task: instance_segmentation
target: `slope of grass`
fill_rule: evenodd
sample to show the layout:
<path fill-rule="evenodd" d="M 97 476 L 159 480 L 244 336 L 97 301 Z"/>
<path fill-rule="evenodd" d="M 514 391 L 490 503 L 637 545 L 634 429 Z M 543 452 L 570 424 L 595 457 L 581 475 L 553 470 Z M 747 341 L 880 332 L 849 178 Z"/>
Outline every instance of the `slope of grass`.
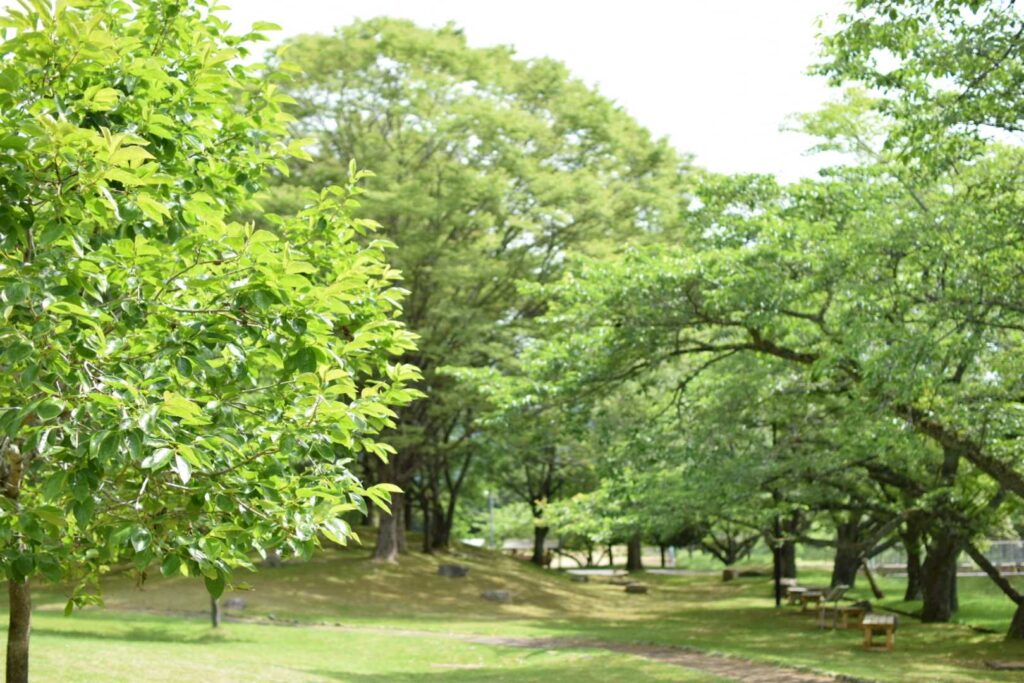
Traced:
<path fill-rule="evenodd" d="M 923 625 L 910 618 L 901 618 L 895 653 L 863 652 L 860 631 L 818 631 L 813 617 L 794 608 L 774 609 L 768 577 L 755 577 L 724 583 L 714 576 L 644 576 L 652 591 L 646 595 L 628 595 L 603 579 L 580 585 L 564 575 L 480 550 L 466 549 L 454 556 L 409 555 L 398 566 L 369 563 L 367 550 L 324 551 L 310 563 L 289 565 L 244 577 L 254 589 L 232 594 L 245 600 L 245 607 L 227 614 L 251 621 L 298 623 L 322 628 L 294 628 L 230 622 L 215 634 L 203 622 L 209 603 L 200 581 L 154 578 L 139 589 L 125 577 L 112 577 L 106 584 L 107 611 L 91 610 L 66 620 L 55 613 L 64 603 L 59 591 L 45 591 L 36 598 L 41 609 L 36 634 L 37 674 L 49 670 L 78 678 L 41 674 L 40 680 L 121 680 L 89 677 L 110 662 L 129 662 L 161 672 L 176 658 L 187 660 L 171 680 L 406 680 L 402 676 L 441 680 L 709 680 L 679 668 L 591 650 L 547 653 L 471 643 L 443 637 L 447 632 L 514 636 L 559 636 L 682 646 L 879 681 L 1020 681 L 1020 674 L 994 672 L 984 667 L 985 659 L 1024 660 L 1024 646 L 1004 643 L 1000 634 L 979 633 L 961 625 Z M 1011 603 L 989 589 L 984 579 L 966 579 L 961 583 L 961 617 L 1002 630 L 1013 612 Z M 436 575 L 441 562 L 456 562 L 470 566 L 469 577 L 454 580 Z M 508 589 L 516 599 L 509 605 L 482 600 L 482 591 Z M 902 581 L 883 577 L 888 602 L 900 603 Z M 415 633 L 396 638 L 375 630 L 382 628 L 437 632 L 437 638 Z M 812 570 L 803 576 L 803 583 L 827 582 L 827 574 Z M 279 671 L 291 667 L 290 678 L 270 673 L 263 679 L 248 674 Z M 860 582 L 854 597 L 868 597 L 866 582 Z M 322 627 L 336 624 L 358 627 L 358 632 Z M 78 654 L 70 659 L 52 653 L 54 648 Z"/>

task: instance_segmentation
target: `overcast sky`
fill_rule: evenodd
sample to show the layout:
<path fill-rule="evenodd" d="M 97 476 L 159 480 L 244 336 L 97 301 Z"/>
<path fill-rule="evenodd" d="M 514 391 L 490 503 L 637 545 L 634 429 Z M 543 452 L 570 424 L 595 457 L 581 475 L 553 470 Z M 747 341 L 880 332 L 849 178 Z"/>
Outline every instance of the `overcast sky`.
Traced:
<path fill-rule="evenodd" d="M 520 0 L 502 3 L 476 0 L 222 0 L 231 7 L 226 16 L 242 31 L 258 20 L 272 21 L 284 27 L 279 37 L 308 32 L 325 32 L 355 19 L 384 15 L 408 18 L 430 27 L 453 21 L 464 29 L 471 45 L 510 44 L 524 57 L 550 56 L 566 63 L 574 74 L 612 98 L 657 135 L 666 135 L 679 150 L 695 154 L 699 164 L 720 172 L 770 172 L 786 180 L 814 174 L 823 162 L 804 153 L 812 141 L 802 135 L 779 131 L 788 114 L 813 110 L 833 95 L 822 81 L 806 75 L 807 67 L 816 59 L 818 16 L 833 17 L 843 8 L 843 0 L 635 0 L 611 3 L 573 0 Z"/>

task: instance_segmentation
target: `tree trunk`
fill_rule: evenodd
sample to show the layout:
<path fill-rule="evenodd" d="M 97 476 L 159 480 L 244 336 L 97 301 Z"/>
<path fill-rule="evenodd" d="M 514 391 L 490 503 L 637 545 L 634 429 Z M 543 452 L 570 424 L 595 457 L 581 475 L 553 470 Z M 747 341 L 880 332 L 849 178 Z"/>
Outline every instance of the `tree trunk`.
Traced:
<path fill-rule="evenodd" d="M 798 511 L 794 511 L 783 523 L 782 528 L 785 534 L 781 549 L 782 571 L 783 578 L 797 579 L 797 574 L 796 553 L 797 545 L 794 539 L 802 530 L 803 526 L 802 514 Z"/>
<path fill-rule="evenodd" d="M 858 536 L 860 529 L 859 520 L 836 524 L 836 548 L 833 571 L 830 586 L 845 585 L 853 589 L 862 558 L 862 553 L 859 549 Z"/>
<path fill-rule="evenodd" d="M 420 504 L 423 521 L 422 551 L 425 553 L 430 553 L 433 547 L 433 536 L 431 508 L 430 504 L 426 496 L 421 496 Z"/>
<path fill-rule="evenodd" d="M 405 500 L 405 493 L 400 494 L 393 494 L 393 512 L 395 523 L 396 539 L 397 549 L 399 554 L 406 554 L 408 551 L 405 519 L 406 519 L 405 511 L 406 507 Z"/>
<path fill-rule="evenodd" d="M 431 513 L 431 520 L 432 526 L 430 552 L 447 550 L 450 544 L 450 538 L 453 519 L 448 510 L 439 505 L 435 505 Z"/>
<path fill-rule="evenodd" d="M 957 562 L 961 544 L 960 539 L 946 529 L 935 531 L 927 549 L 927 554 L 922 567 L 922 592 L 923 604 L 921 618 L 924 623 L 944 623 L 950 621 L 954 608 Z"/>
<path fill-rule="evenodd" d="M 665 545 L 661 544 L 659 545 L 660 561 L 660 567 L 665 569 L 666 565 L 666 550 Z"/>
<path fill-rule="evenodd" d="M 608 546 L 608 551 L 609 567 L 614 567 L 613 547 L 610 543 Z"/>
<path fill-rule="evenodd" d="M 407 532 L 413 528 L 413 516 L 414 508 L 410 501 L 410 503 L 403 506 L 403 527 Z"/>
<path fill-rule="evenodd" d="M 545 566 L 545 540 L 549 530 L 548 526 L 534 525 L 534 541 L 531 562 L 539 566 Z"/>
<path fill-rule="evenodd" d="M 848 586 L 852 588 L 854 586 L 861 561 L 860 554 L 847 547 L 841 546 L 836 549 L 833 572 L 831 579 L 831 586 L 844 585 Z"/>
<path fill-rule="evenodd" d="M 781 550 L 781 556 L 782 578 L 797 578 L 796 553 L 796 543 L 792 540 L 787 540 L 782 543 Z"/>
<path fill-rule="evenodd" d="M 642 554 L 642 548 L 641 539 L 638 535 L 629 539 L 627 547 L 627 562 L 626 567 L 627 571 L 643 571 Z"/>
<path fill-rule="evenodd" d="M 904 597 L 904 601 L 911 601 L 920 599 L 922 592 L 922 555 L 919 537 L 912 540 L 905 536 L 904 540 L 907 562 L 907 582 Z"/>
<path fill-rule="evenodd" d="M 1012 621 L 1006 636 L 1006 640 L 1024 640 L 1024 602 L 1017 605 Z"/>
<path fill-rule="evenodd" d="M 28 683 L 30 630 L 31 622 L 31 594 L 30 585 L 27 579 L 23 582 L 16 582 L 12 580 L 8 582 L 9 594 L 9 620 L 6 665 L 6 683 Z"/>
<path fill-rule="evenodd" d="M 214 598 L 211 594 L 210 598 L 211 604 L 211 626 L 214 628 L 218 628 L 221 623 L 221 618 L 222 614 L 221 609 L 221 604 L 219 598 Z"/>
<path fill-rule="evenodd" d="M 403 524 L 404 514 L 404 495 L 400 493 L 392 493 L 391 510 L 386 513 L 381 511 L 378 537 L 373 557 L 374 561 L 383 562 L 397 562 L 399 554 L 405 545 Z"/>

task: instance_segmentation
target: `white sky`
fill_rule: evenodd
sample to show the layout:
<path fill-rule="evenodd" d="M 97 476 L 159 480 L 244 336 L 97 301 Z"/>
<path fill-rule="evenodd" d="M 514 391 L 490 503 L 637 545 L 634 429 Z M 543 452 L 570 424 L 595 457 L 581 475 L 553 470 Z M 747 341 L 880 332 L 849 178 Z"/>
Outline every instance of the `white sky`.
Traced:
<path fill-rule="evenodd" d="M 272 21 L 284 27 L 277 37 L 309 32 L 326 32 L 355 19 L 382 15 L 409 18 L 424 26 L 439 26 L 451 20 L 463 28 L 471 45 L 511 44 L 522 57 L 550 56 L 566 63 L 573 73 L 613 99 L 658 136 L 666 135 L 680 151 L 694 153 L 698 164 L 720 172 L 769 172 L 788 180 L 814 174 L 825 160 L 803 154 L 812 141 L 800 134 L 779 131 L 788 114 L 813 110 L 833 95 L 821 80 L 805 75 L 817 52 L 817 17 L 833 18 L 844 6 L 843 0 L 640 0 L 609 2 L 570 0 L 521 0 L 500 3 L 480 0 L 222 0 L 231 7 L 225 15 L 242 31 L 257 20 Z M 0 0 L 0 7 L 12 4 L 12 0 Z"/>
<path fill-rule="evenodd" d="M 510 44 L 524 57 L 550 56 L 565 63 L 575 75 L 613 99 L 658 136 L 667 135 L 678 150 L 695 154 L 698 165 L 722 172 L 770 172 L 788 181 L 815 173 L 825 160 L 803 154 L 813 141 L 803 135 L 779 130 L 789 114 L 813 110 L 834 95 L 821 80 L 805 74 L 817 53 L 817 17 L 833 17 L 844 8 L 843 0 L 639 0 L 611 2 L 568 0 L 520 0 L 502 3 L 476 0 L 222 0 L 232 8 L 226 16 L 244 30 L 255 20 L 273 21 L 284 28 L 280 35 L 328 31 L 355 19 L 382 15 L 408 18 L 424 26 L 439 26 L 451 20 L 464 29 L 472 46 Z"/>

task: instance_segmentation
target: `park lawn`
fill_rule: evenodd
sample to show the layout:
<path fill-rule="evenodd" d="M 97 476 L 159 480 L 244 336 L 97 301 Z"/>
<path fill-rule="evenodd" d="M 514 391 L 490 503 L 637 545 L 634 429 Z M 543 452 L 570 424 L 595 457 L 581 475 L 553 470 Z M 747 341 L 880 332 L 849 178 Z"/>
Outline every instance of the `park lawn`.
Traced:
<path fill-rule="evenodd" d="M 188 673 L 178 673 L 173 680 L 235 680 L 290 666 L 297 672 L 290 680 L 402 680 L 398 675 L 418 675 L 439 680 L 598 680 L 676 680 L 710 680 L 676 667 L 593 650 L 560 651 L 542 656 L 537 651 L 475 644 L 444 637 L 446 633 L 534 637 L 557 636 L 680 646 L 878 681 L 1020 681 L 1020 673 L 989 671 L 985 660 L 1024 660 L 1024 645 L 1003 643 L 1001 634 L 979 633 L 963 625 L 923 625 L 909 617 L 901 617 L 895 653 L 863 652 L 860 631 L 819 631 L 812 616 L 791 607 L 778 611 L 772 606 L 770 578 L 753 576 L 724 584 L 717 576 L 643 576 L 652 589 L 648 595 L 628 595 L 602 578 L 582 585 L 564 576 L 484 551 L 466 550 L 446 558 L 413 553 L 396 566 L 368 563 L 368 550 L 325 551 L 308 563 L 297 563 L 247 576 L 253 590 L 233 593 L 246 601 L 245 608 L 228 614 L 251 623 L 228 623 L 216 634 L 203 622 L 208 603 L 201 582 L 189 579 L 150 579 L 141 590 L 123 576 L 106 581 L 107 611 L 90 610 L 66 620 L 57 614 L 63 602 L 58 592 L 42 592 L 37 599 L 40 612 L 34 655 L 39 676 L 61 673 L 55 680 L 94 680 L 86 667 L 106 667 L 107 661 L 162 670 L 177 658 L 187 659 Z M 961 592 L 964 612 L 995 628 L 1005 629 L 1013 605 L 988 591 L 983 579 L 964 579 Z M 84 643 L 79 657 L 46 664 L 48 637 Z M 438 577 L 437 564 L 448 561 L 470 566 L 467 579 Z M 507 606 L 482 600 L 482 590 L 511 589 L 516 600 Z M 890 596 L 900 597 L 900 579 L 884 578 L 881 584 Z M 805 584 L 827 581 L 827 574 L 811 570 L 802 578 Z M 396 637 L 379 632 L 381 628 L 422 632 Z M 68 678 L 69 661 L 85 677 Z M 857 597 L 867 595 L 867 587 L 858 583 Z M 184 650 L 181 641 L 202 646 Z M 113 629 L 119 637 L 101 637 Z M 293 620 L 306 628 L 287 627 Z M 480 668 L 437 668 L 466 665 Z"/>
<path fill-rule="evenodd" d="M 301 628 L 239 623 L 225 624 L 215 632 L 203 621 L 143 614 L 93 611 L 68 619 L 57 613 L 45 611 L 37 615 L 33 631 L 32 680 L 59 683 L 93 682 L 208 683 L 219 681 L 398 683 L 417 681 L 507 681 L 517 683 L 548 681 L 593 682 L 598 671 L 601 680 L 615 683 L 638 682 L 713 683 L 722 679 L 677 667 L 613 653 L 591 650 L 538 650 L 467 643 L 446 638 L 352 632 L 329 628 Z"/>

